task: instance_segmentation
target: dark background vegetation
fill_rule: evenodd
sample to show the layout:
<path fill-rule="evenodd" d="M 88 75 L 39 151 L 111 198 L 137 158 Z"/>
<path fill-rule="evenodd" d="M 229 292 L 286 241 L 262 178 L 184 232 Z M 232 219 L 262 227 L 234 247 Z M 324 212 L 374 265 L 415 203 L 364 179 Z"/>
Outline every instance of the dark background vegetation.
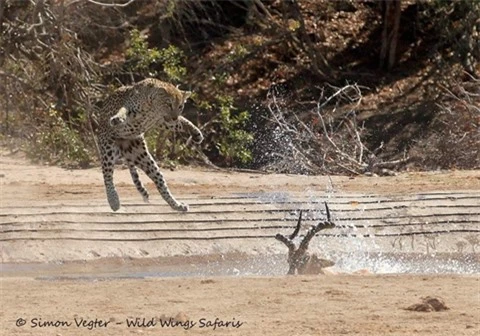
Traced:
<path fill-rule="evenodd" d="M 13 150 L 24 150 L 32 159 L 51 164 L 87 167 L 98 162 L 94 137 L 96 104 L 116 88 L 150 76 L 169 81 L 196 92 L 183 114 L 202 128 L 207 140 L 198 148 L 185 145 L 186 139 L 180 135 L 152 132 L 146 136 L 149 146 L 159 161 L 169 165 L 192 163 L 313 174 L 322 173 L 341 174 L 386 173 L 399 170 L 476 169 L 480 168 L 480 42 L 480 3 L 476 1 L 412 0 L 408 1 L 246 0 L 218 1 L 180 0 L 0 0 L 0 91 L 1 141 Z"/>

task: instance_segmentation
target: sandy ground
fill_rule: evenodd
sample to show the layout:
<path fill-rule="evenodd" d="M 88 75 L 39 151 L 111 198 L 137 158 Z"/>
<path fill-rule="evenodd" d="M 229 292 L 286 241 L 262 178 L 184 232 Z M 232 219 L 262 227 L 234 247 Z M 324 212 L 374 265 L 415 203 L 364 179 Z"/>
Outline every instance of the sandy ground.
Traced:
<path fill-rule="evenodd" d="M 132 335 L 306 335 L 479 335 L 479 279 L 474 277 L 440 276 L 368 276 L 338 275 L 305 277 L 189 278 L 92 281 L 41 281 L 28 278 L 12 278 L 2 279 L 2 329 L 4 335 Z M 414 312 L 403 309 L 419 302 L 420 298 L 428 295 L 442 296 L 450 310 L 438 312 Z M 162 327 L 159 319 L 177 318 L 181 322 L 191 321 L 197 324 L 185 332 L 182 327 Z M 105 327 L 98 325 L 91 333 L 84 327 L 77 327 L 74 319 L 91 321 L 96 319 L 111 322 Z M 153 318 L 157 325 L 150 327 L 129 327 L 126 320 L 145 319 L 145 325 Z M 217 318 L 222 322 L 235 321 L 237 326 L 219 327 L 214 331 L 213 326 L 207 327 L 206 321 L 214 323 Z M 66 321 L 72 325 L 63 327 L 40 327 L 40 318 L 44 326 L 47 321 Z M 16 323 L 20 323 L 25 319 L 26 325 L 17 328 Z M 205 322 L 202 328 L 201 319 Z"/>
<path fill-rule="evenodd" d="M 225 225 L 232 225 L 229 235 L 241 234 L 238 225 L 257 218 L 275 223 L 285 218 L 274 217 L 281 212 L 253 202 L 258 193 L 287 193 L 305 201 L 304 194 L 324 195 L 332 190 L 348 197 L 346 203 L 338 196 L 331 205 L 341 216 L 364 203 L 370 217 L 385 217 L 386 207 L 368 208 L 367 196 L 389 205 L 391 211 L 402 210 L 406 218 L 412 216 L 423 220 L 424 212 L 434 211 L 450 221 L 461 220 L 476 228 L 480 171 L 456 171 L 429 173 L 407 173 L 392 177 L 314 177 L 222 172 L 187 169 L 164 172 L 173 193 L 191 204 L 191 214 L 177 214 L 169 210 L 152 190 L 152 205 L 141 205 L 126 170 L 117 172 L 115 178 L 124 206 L 123 213 L 112 215 L 106 205 L 101 175 L 98 169 L 72 170 L 28 164 L 23 158 L 3 153 L 0 163 L 2 277 L 0 281 L 0 331 L 2 335 L 123 335 L 128 334 L 171 335 L 200 334 L 243 335 L 478 335 L 480 331 L 480 282 L 478 273 L 469 275 L 401 274 L 372 274 L 368 272 L 303 276 L 282 276 L 286 268 L 279 253 L 275 271 L 262 276 L 230 273 L 215 269 L 216 265 L 230 269 L 225 263 L 207 262 L 232 255 L 231 263 L 252 258 L 258 251 L 249 254 L 240 245 L 251 247 L 265 242 L 269 235 L 279 231 L 278 226 L 262 228 L 262 240 L 236 237 L 217 241 L 217 231 L 207 232 L 212 238 L 201 242 L 184 236 L 173 242 L 171 235 L 197 228 L 223 230 Z M 418 312 L 405 309 L 427 296 L 442 298 L 449 309 L 444 311 Z M 478 255 L 472 243 L 472 250 L 458 251 L 457 256 L 478 262 Z M 263 252 L 281 253 L 285 247 L 273 244 Z M 178 323 L 176 327 L 161 325 L 171 317 Z M 177 231 L 162 231 L 166 220 Z M 148 230 L 139 232 L 138 218 Z M 263 264 L 257 260 L 256 268 L 273 266 Z M 442 258 L 450 258 L 447 248 Z"/>

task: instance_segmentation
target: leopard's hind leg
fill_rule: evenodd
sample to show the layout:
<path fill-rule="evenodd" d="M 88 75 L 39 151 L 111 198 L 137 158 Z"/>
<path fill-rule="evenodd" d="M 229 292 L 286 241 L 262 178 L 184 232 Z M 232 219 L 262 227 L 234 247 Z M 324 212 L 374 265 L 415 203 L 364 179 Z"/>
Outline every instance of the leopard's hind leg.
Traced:
<path fill-rule="evenodd" d="M 144 202 L 148 203 L 149 201 L 149 194 L 148 192 L 140 180 L 138 172 L 135 166 L 131 161 L 127 160 L 127 162 L 133 182 L 138 192 L 142 195 Z"/>
<path fill-rule="evenodd" d="M 121 155 L 127 160 L 128 164 L 138 167 L 144 171 L 147 175 L 156 185 L 157 189 L 163 198 L 171 207 L 173 209 L 177 211 L 188 211 L 188 205 L 177 201 L 172 195 L 162 174 L 156 162 L 148 151 L 143 137 L 138 137 L 140 138 L 126 140 L 122 140 L 119 144 Z"/>

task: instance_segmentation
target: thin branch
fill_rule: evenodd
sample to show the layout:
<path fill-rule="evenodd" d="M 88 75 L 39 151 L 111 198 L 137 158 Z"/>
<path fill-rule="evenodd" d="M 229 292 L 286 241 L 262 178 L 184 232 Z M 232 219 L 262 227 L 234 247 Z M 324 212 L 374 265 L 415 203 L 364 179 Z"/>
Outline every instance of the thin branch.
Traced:
<path fill-rule="evenodd" d="M 290 235 L 289 239 L 292 240 L 297 236 L 301 227 L 302 215 L 303 211 L 301 210 L 300 209 L 299 219 L 298 219 L 296 227 L 293 233 Z"/>
<path fill-rule="evenodd" d="M 299 246 L 298 251 L 306 251 L 311 240 L 316 234 L 322 230 L 328 229 L 335 228 L 335 224 L 333 222 L 327 221 L 323 221 L 314 226 L 311 227 L 311 228 L 307 233 L 302 241 Z"/>
<path fill-rule="evenodd" d="M 136 0 L 128 0 L 127 2 L 123 3 L 105 3 L 93 0 L 86 0 L 90 3 L 101 6 L 108 7 L 126 7 L 135 1 Z"/>
<path fill-rule="evenodd" d="M 326 210 L 327 217 L 327 221 L 330 222 L 331 220 L 331 215 L 327 202 L 324 202 Z"/>
<path fill-rule="evenodd" d="M 295 250 L 296 247 L 294 243 L 289 239 L 281 234 L 277 234 L 275 237 L 275 238 L 283 243 L 288 247 L 289 251 L 291 250 Z"/>
<path fill-rule="evenodd" d="M 310 241 L 319 231 L 335 227 L 334 223 L 330 221 L 331 215 L 327 203 L 325 203 L 327 214 L 327 220 L 321 222 L 316 225 L 312 226 L 300 243 L 298 249 L 293 241 L 293 240 L 298 234 L 301 226 L 302 214 L 301 210 L 295 230 L 288 238 L 281 234 L 277 234 L 274 238 L 285 244 L 288 249 L 288 256 L 287 260 L 289 264 L 289 269 L 288 274 L 302 273 L 312 259 L 312 257 L 307 252 Z"/>

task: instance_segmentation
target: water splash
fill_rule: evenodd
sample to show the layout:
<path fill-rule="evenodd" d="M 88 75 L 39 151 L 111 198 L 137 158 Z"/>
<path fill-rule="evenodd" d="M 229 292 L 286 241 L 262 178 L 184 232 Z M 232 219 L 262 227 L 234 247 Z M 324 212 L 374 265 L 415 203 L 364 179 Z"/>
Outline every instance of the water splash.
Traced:
<path fill-rule="evenodd" d="M 317 236 L 311 241 L 309 252 L 315 253 L 321 257 L 335 262 L 335 272 L 353 273 L 362 270 L 372 273 L 379 274 L 397 273 L 404 274 L 480 274 L 480 254 L 472 252 L 472 253 L 447 252 L 447 244 L 451 249 L 453 244 L 451 240 L 434 236 L 411 237 L 411 247 L 409 251 L 403 251 L 404 246 L 394 240 L 399 238 L 379 238 L 375 236 L 375 230 L 368 220 L 362 228 L 347 219 L 340 220 L 332 210 L 333 221 L 339 226 L 332 231 L 333 236 Z M 318 197 L 318 192 L 311 190 L 305 190 L 306 199 L 303 206 L 312 210 L 304 214 L 304 221 L 326 217 L 324 201 L 333 203 L 338 200 L 331 188 L 327 187 L 327 196 Z M 275 203 L 281 194 L 282 200 L 290 199 L 286 193 L 276 193 L 263 196 L 262 201 Z M 352 213 L 352 217 L 361 217 L 366 210 L 365 205 Z M 286 214 L 285 218 L 293 220 L 299 216 L 298 210 Z M 415 245 L 413 239 L 417 239 Z"/>

